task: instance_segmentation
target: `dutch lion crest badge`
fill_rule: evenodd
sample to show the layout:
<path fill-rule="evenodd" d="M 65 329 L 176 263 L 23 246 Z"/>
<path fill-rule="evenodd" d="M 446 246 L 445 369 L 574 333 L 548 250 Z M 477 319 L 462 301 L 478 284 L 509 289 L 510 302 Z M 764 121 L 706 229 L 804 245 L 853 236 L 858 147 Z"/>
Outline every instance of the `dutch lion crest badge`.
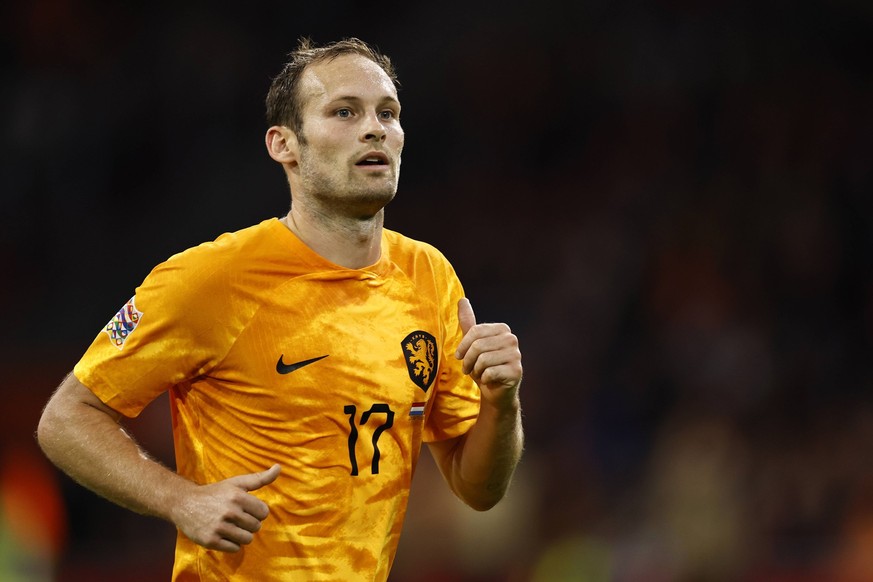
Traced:
<path fill-rule="evenodd" d="M 424 331 L 419 330 L 411 333 L 402 340 L 401 345 L 404 354 L 404 358 L 410 378 L 416 385 L 426 392 L 433 383 L 438 366 L 438 352 L 435 337 Z"/>

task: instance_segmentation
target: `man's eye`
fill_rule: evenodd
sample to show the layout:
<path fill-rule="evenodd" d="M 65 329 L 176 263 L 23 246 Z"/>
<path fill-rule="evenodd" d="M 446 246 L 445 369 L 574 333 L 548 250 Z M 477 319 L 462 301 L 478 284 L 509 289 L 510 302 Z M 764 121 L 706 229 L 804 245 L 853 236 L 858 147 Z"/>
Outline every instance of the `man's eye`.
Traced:
<path fill-rule="evenodd" d="M 382 119 L 389 120 L 394 118 L 395 116 L 394 112 L 390 110 L 386 110 L 381 112 L 379 114 Z"/>
<path fill-rule="evenodd" d="M 346 108 L 342 108 L 342 109 L 337 110 L 336 115 L 341 118 L 347 118 L 351 116 L 351 110 Z"/>

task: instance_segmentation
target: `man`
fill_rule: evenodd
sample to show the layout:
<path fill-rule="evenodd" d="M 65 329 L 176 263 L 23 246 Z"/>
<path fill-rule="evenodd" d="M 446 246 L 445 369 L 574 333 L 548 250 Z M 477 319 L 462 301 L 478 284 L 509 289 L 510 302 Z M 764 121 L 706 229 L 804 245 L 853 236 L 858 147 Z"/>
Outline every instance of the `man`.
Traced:
<path fill-rule="evenodd" d="M 173 580 L 386 580 L 393 561 L 421 442 L 427 442 L 450 488 L 470 506 L 484 511 L 502 499 L 522 450 L 519 392 L 522 370 L 518 341 L 505 324 L 478 324 L 449 263 L 435 248 L 383 229 L 383 211 L 396 193 L 404 136 L 391 61 L 355 38 L 320 47 L 303 40 L 272 84 L 267 99 L 266 150 L 283 167 L 291 189 L 291 212 L 186 251 L 157 266 L 99 335 L 47 404 L 38 428 L 39 442 L 50 459 L 79 482 L 124 507 L 173 522 L 179 530 Z M 121 416 L 134 417 L 163 390 L 170 393 L 177 466 L 175 473 L 149 458 L 119 427 Z"/>

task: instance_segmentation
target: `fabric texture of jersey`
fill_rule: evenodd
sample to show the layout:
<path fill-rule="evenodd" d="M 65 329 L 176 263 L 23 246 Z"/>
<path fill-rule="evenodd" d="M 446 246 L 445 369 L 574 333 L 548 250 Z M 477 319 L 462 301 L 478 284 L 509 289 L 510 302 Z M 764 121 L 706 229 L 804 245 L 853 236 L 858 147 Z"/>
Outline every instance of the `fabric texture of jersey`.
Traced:
<path fill-rule="evenodd" d="M 236 554 L 207 550 L 178 534 L 173 580 L 256 580 L 369 581 L 386 579 L 396 550 L 421 443 L 451 438 L 467 432 L 478 415 L 479 392 L 453 355 L 461 337 L 456 305 L 464 292 L 449 262 L 434 248 L 385 229 L 380 260 L 369 268 L 354 270 L 333 265 L 312 251 L 275 218 L 180 253 L 155 268 L 136 291 L 135 296 L 97 337 L 73 371 L 78 379 L 112 408 L 132 418 L 161 393 L 169 390 L 178 473 L 198 483 L 209 483 L 282 464 L 279 479 L 254 493 L 270 506 L 270 513 L 252 543 Z"/>

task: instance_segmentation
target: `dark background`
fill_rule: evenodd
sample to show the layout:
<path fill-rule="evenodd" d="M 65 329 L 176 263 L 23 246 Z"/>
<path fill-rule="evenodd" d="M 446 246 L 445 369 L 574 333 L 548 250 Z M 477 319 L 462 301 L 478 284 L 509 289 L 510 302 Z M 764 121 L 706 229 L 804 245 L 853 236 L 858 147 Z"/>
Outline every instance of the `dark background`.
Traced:
<path fill-rule="evenodd" d="M 873 580 L 873 466 L 873 5 L 866 1 L 802 2 L 653 1 L 583 2 L 246 2 L 228 9 L 207 2 L 154 3 L 145 9 L 79 0 L 5 2 L 0 10 L 0 271 L 2 406 L 0 417 L 0 578 L 4 580 L 166 580 L 172 559 L 173 526 L 118 509 L 74 484 L 46 464 L 32 439 L 41 407 L 99 330 L 155 264 L 185 248 L 287 211 L 289 199 L 282 171 L 264 152 L 263 96 L 287 53 L 304 34 L 320 42 L 357 35 L 390 54 L 400 74 L 406 144 L 400 192 L 387 211 L 386 226 L 438 246 L 456 266 L 481 320 L 508 322 L 521 339 L 525 368 L 526 454 L 509 498 L 491 514 L 475 514 L 448 497 L 425 453 L 392 581 L 826 581 Z M 172 462 L 166 403 L 160 400 L 129 426 L 154 455 Z"/>

